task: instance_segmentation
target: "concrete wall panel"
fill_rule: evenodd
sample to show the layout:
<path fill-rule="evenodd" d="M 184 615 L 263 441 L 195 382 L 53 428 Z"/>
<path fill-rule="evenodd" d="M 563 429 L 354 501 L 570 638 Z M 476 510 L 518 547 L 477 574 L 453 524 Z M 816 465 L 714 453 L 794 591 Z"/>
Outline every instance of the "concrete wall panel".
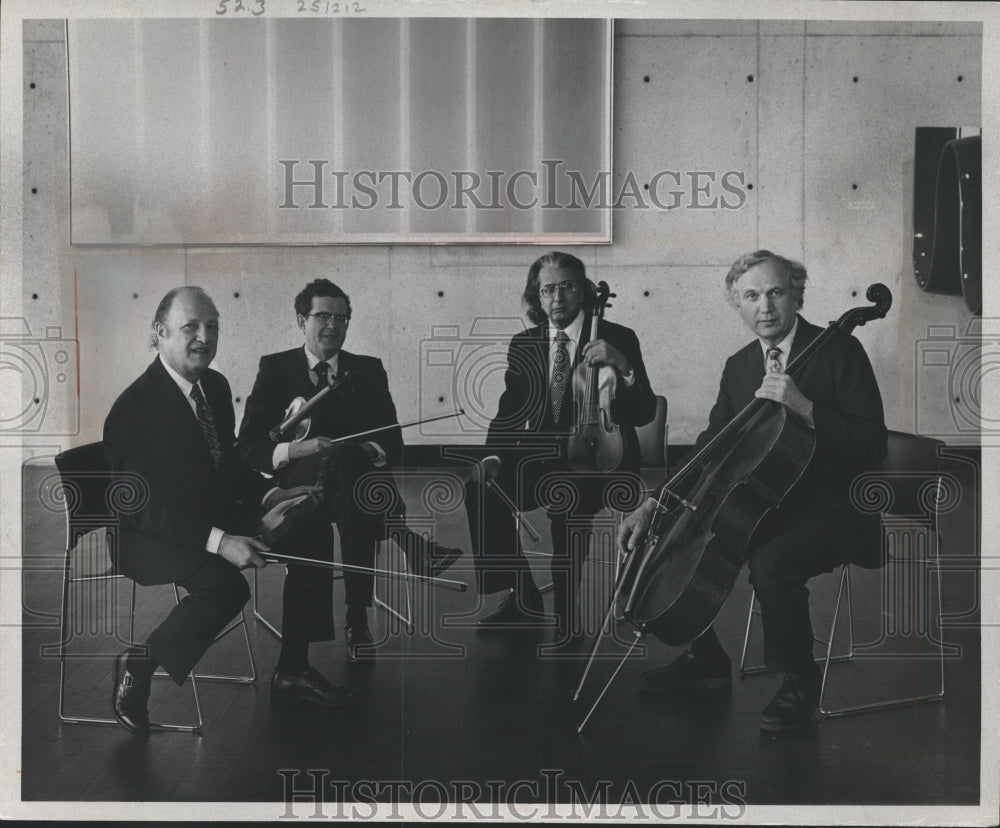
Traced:
<path fill-rule="evenodd" d="M 730 181 L 745 197 L 724 190 L 722 177 L 731 172 L 753 185 L 757 180 L 757 39 L 751 36 L 727 37 L 618 38 L 615 57 L 614 182 L 609 200 L 623 205 L 614 214 L 614 244 L 604 253 L 611 264 L 701 264 L 731 260 L 731 251 L 752 245 L 755 235 L 756 198 L 753 190 L 744 192 L 738 178 Z M 630 174 L 639 188 L 646 209 L 637 208 L 638 199 L 627 197 Z M 654 194 L 664 208 L 655 206 Z M 660 171 L 670 174 L 655 179 Z"/>
<path fill-rule="evenodd" d="M 736 256 L 759 245 L 805 260 L 811 275 L 804 314 L 822 325 L 863 301 L 864 288 L 875 279 L 889 284 L 896 300 L 889 317 L 857 332 L 876 365 L 891 427 L 955 433 L 955 393 L 974 400 L 976 388 L 955 388 L 949 372 L 922 359 L 927 347 L 967 349 L 969 316 L 960 298 L 927 295 L 917 289 L 910 269 L 913 128 L 922 124 L 979 124 L 981 43 L 978 24 L 855 25 L 796 21 L 629 21 L 616 26 L 614 142 L 617 187 L 631 170 L 640 184 L 656 170 L 742 170 L 754 186 L 738 209 L 639 210 L 631 202 L 614 214 L 614 244 L 573 247 L 594 278 L 607 280 L 618 295 L 608 315 L 638 332 L 654 389 L 669 398 L 672 442 L 691 442 L 707 418 L 724 358 L 749 338 L 721 293 L 724 274 Z M 476 442 L 498 396 L 506 341 L 521 324 L 519 297 L 530 261 L 550 248 L 534 246 L 262 247 L 184 248 L 136 252 L 70 247 L 67 226 L 68 180 L 63 24 L 46 20 L 25 26 L 25 196 L 24 253 L 25 323 L 37 341 L 50 329 L 65 339 L 79 325 L 80 415 L 75 424 L 69 396 L 56 431 L 73 443 L 96 439 L 110 403 L 152 358 L 145 344 L 150 319 L 162 292 L 178 284 L 202 284 L 214 298 L 224 321 L 217 365 L 230 377 L 240 414 L 261 354 L 300 344 L 291 301 L 311 278 L 328 276 L 349 291 L 355 308 L 347 348 L 383 358 L 402 419 L 448 411 L 466 395 L 476 406 L 463 424 L 445 423 L 407 432 L 407 443 Z M 467 362 L 478 342 L 481 364 Z"/>

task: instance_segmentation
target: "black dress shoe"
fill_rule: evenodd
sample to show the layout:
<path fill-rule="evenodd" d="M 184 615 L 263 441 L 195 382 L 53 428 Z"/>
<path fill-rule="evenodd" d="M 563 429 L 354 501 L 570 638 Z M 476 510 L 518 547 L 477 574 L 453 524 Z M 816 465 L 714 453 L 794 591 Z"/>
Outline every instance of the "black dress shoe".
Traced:
<path fill-rule="evenodd" d="M 719 690 L 729 688 L 732 682 L 730 661 L 728 657 L 723 659 L 710 659 L 703 657 L 696 657 L 692 651 L 685 651 L 680 657 L 666 666 L 647 671 L 641 674 L 639 682 L 640 691 L 652 694 L 666 694 L 694 690 Z"/>
<path fill-rule="evenodd" d="M 150 735 L 150 726 L 147 706 L 150 693 L 151 682 L 149 678 L 141 679 L 135 676 L 128 668 L 128 658 L 134 654 L 138 654 L 137 648 L 129 647 L 116 657 L 114 665 L 114 681 L 112 703 L 115 718 L 122 726 L 135 735 L 145 738 Z"/>
<path fill-rule="evenodd" d="M 308 667 L 302 673 L 287 675 L 277 672 L 273 674 L 271 682 L 271 703 L 298 702 L 319 706 L 329 707 L 344 706 L 352 703 L 358 698 L 358 692 L 353 688 L 342 685 L 333 685 L 314 668 Z"/>
<path fill-rule="evenodd" d="M 506 628 L 513 629 L 536 628 L 544 625 L 542 597 L 538 590 L 533 591 L 511 592 L 501 603 L 497 609 L 477 620 L 478 627 L 482 629 L 501 629 Z"/>
<path fill-rule="evenodd" d="M 366 616 L 350 621 L 346 627 L 347 659 L 353 663 L 374 661 L 376 657 L 376 652 L 368 625 Z"/>
<path fill-rule="evenodd" d="M 818 707 L 820 691 L 820 680 L 818 672 L 814 674 L 786 673 L 781 686 L 776 694 L 760 716 L 760 729 L 771 732 L 782 732 L 802 728 L 811 722 Z"/>

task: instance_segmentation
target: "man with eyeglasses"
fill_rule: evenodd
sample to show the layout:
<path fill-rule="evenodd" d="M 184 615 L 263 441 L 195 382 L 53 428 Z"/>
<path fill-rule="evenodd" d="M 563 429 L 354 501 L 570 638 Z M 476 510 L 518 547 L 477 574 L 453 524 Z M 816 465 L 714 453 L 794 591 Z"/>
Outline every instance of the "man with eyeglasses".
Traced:
<path fill-rule="evenodd" d="M 544 505 L 551 522 L 553 555 L 552 566 L 557 642 L 572 643 L 579 638 L 577 596 L 587 544 L 571 537 L 571 525 L 602 510 L 614 475 L 571 470 L 565 459 L 566 438 L 574 428 L 576 414 L 571 380 L 574 368 L 583 362 L 599 370 L 599 384 L 615 383 L 614 419 L 622 428 L 626 451 L 618 473 L 639 473 L 639 455 L 635 428 L 653 420 L 657 403 L 649 384 L 636 334 L 629 328 L 600 319 L 595 340 L 589 339 L 596 286 L 587 279 L 583 263 L 573 255 L 555 251 L 539 258 L 530 266 L 521 302 L 534 326 L 514 336 L 509 346 L 503 393 L 485 439 L 491 454 L 474 468 L 473 480 L 466 489 L 466 504 L 481 594 L 507 591 L 499 608 L 478 620 L 480 629 L 514 629 L 544 625 L 542 597 L 525 558 L 512 505 L 521 513 Z"/>
<path fill-rule="evenodd" d="M 310 282 L 295 298 L 296 319 L 305 341 L 302 347 L 261 357 L 257 379 L 247 402 L 237 444 L 250 465 L 281 480 L 307 481 L 322 478 L 328 510 L 297 528 L 287 543 L 299 556 L 331 560 L 333 552 L 332 520 L 338 524 L 344 564 L 374 568 L 377 543 L 386 536 L 386 510 L 366 500 L 363 478 L 378 469 L 387 471 L 401 461 L 403 441 L 382 360 L 342 350 L 351 317 L 350 299 L 342 289 L 325 278 Z M 332 571 L 323 568 L 288 564 L 284 594 L 307 594 L 326 603 L 322 611 L 302 627 L 284 611 L 282 653 L 288 652 L 278 671 L 282 676 L 299 674 L 307 663 L 308 642 L 332 638 L 332 628 L 324 635 L 320 616 L 332 617 Z M 424 576 L 443 572 L 462 555 L 461 550 L 441 547 L 410 531 L 401 521 L 405 511 L 391 478 L 387 476 L 368 496 L 369 500 L 391 488 L 395 523 L 401 527 L 392 534 L 404 549 L 411 571 Z M 373 575 L 345 571 L 347 657 L 350 661 L 371 660 L 376 656 L 366 615 L 373 601 Z M 332 380 L 347 378 L 347 382 L 327 394 L 310 414 L 311 424 L 305 439 L 273 441 L 268 432 L 284 420 L 288 406 L 297 398 L 309 400 Z M 363 442 L 333 443 L 336 439 L 382 427 L 395 425 Z M 290 636 L 299 643 L 294 649 L 285 645 Z"/>

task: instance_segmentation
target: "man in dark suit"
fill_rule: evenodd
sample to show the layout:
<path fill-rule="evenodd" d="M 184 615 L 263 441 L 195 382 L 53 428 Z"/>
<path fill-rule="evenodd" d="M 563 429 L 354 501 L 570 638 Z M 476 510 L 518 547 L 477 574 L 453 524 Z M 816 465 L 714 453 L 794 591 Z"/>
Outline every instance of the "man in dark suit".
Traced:
<path fill-rule="evenodd" d="M 812 577 L 847 562 L 875 568 L 882 563 L 878 516 L 862 516 L 851 505 L 849 490 L 855 475 L 876 465 L 887 453 L 887 434 L 879 388 L 866 353 L 856 338 L 837 330 L 794 381 L 784 369 L 822 331 L 797 314 L 803 303 L 806 274 L 804 266 L 762 249 L 739 258 L 725 278 L 730 300 L 757 338 L 728 359 L 707 429 L 698 437 L 694 451 L 700 450 L 755 397 L 780 402 L 815 431 L 815 450 L 808 467 L 779 508 L 770 512 L 753 536 L 749 551 L 750 579 L 762 608 L 766 662 L 785 674 L 782 686 L 761 715 L 761 728 L 770 731 L 792 730 L 808 723 L 816 712 L 820 689 L 820 672 L 813 659 L 813 639 L 806 582 Z M 723 689 L 731 685 L 731 663 L 710 626 L 677 661 L 643 674 L 639 687 L 650 694 L 692 689 Z M 656 501 L 649 500 L 621 524 L 618 543 L 624 551 L 636 548 L 648 530 Z"/>
<path fill-rule="evenodd" d="M 393 537 L 404 548 L 411 571 L 425 576 L 442 572 L 462 554 L 461 550 L 439 547 L 410 531 L 404 523 L 405 508 L 388 470 L 401 462 L 403 442 L 385 371 L 379 358 L 342 351 L 351 316 L 350 298 L 338 286 L 323 278 L 309 283 L 295 298 L 296 319 L 304 337 L 304 347 L 263 356 L 239 432 L 238 446 L 246 461 L 259 470 L 276 476 L 285 485 L 314 482 L 321 475 L 330 508 L 323 521 L 309 523 L 286 540 L 299 556 L 331 560 L 333 553 L 332 521 L 338 523 L 344 564 L 374 567 L 377 543 L 386 536 L 387 511 L 393 519 Z M 375 658 L 366 610 L 373 602 L 373 575 L 347 571 L 344 576 L 346 604 L 347 654 L 350 661 Z M 348 379 L 338 390 L 329 392 L 313 411 L 307 439 L 272 441 L 268 432 L 283 421 L 288 406 L 297 398 L 309 399 L 328 384 L 328 380 Z M 306 593 L 332 601 L 332 572 L 289 564 L 284 592 Z M 335 439 L 385 426 L 391 427 L 364 442 L 332 445 Z M 386 495 L 390 504 L 376 502 Z M 381 478 L 372 475 L 382 469 Z"/>
<path fill-rule="evenodd" d="M 625 453 L 617 472 L 639 474 L 639 452 L 635 428 L 654 419 L 656 405 L 634 331 L 601 318 L 593 341 L 590 334 L 595 289 L 578 257 L 555 251 L 539 258 L 530 266 L 522 301 L 534 326 L 514 336 L 509 347 L 505 383 L 496 414 L 489 427 L 486 444 L 493 452 L 478 465 L 466 492 L 466 506 L 482 594 L 508 590 L 500 608 L 479 620 L 480 628 L 512 628 L 539 623 L 543 603 L 521 547 L 515 516 L 494 487 L 498 487 L 522 512 L 544 505 L 551 520 L 557 641 L 568 642 L 577 636 L 577 596 L 587 544 L 569 537 L 569 526 L 602 510 L 613 475 L 571 470 L 566 459 L 567 436 L 576 423 L 571 374 L 582 362 L 597 370 L 600 384 L 614 383 L 616 390 L 612 415 L 623 431 Z"/>
<path fill-rule="evenodd" d="M 248 535 L 263 505 L 269 507 L 303 490 L 280 490 L 247 467 L 235 450 L 233 401 L 227 379 L 209 367 L 216 354 L 219 330 L 218 313 L 210 298 L 197 286 L 172 289 L 162 300 L 154 316 L 152 340 L 159 354 L 147 370 L 118 397 L 105 422 L 104 447 L 111 470 L 139 474 L 149 487 L 149 500 L 140 510 L 122 515 L 115 563 L 121 572 L 142 585 L 176 583 L 188 593 L 140 647 L 129 647 L 116 661 L 113 707 L 119 721 L 135 735 L 149 735 L 148 705 L 151 676 L 159 664 L 180 685 L 223 627 L 241 611 L 250 593 L 241 569 L 264 566 L 265 544 Z M 274 676 L 272 694 L 336 706 L 352 701 L 356 694 L 351 689 L 329 685 L 315 670 L 296 676 Z"/>

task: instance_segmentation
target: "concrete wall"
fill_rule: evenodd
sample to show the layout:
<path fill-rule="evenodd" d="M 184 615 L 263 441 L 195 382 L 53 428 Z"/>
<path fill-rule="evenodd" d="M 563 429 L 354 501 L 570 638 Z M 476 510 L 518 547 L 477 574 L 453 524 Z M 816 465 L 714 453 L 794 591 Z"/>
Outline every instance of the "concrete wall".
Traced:
<path fill-rule="evenodd" d="M 977 24 L 619 21 L 614 40 L 614 152 L 617 188 L 630 170 L 641 183 L 664 169 L 681 174 L 680 205 L 673 210 L 637 209 L 629 202 L 614 214 L 614 244 L 574 248 L 594 277 L 608 280 L 618 296 L 608 316 L 637 330 L 654 388 L 670 400 L 671 442 L 690 443 L 706 420 L 724 357 L 749 339 L 736 314 L 724 302 L 721 285 L 730 262 L 743 252 L 763 246 L 805 261 L 811 275 L 803 314 L 822 325 L 863 300 L 864 289 L 874 280 L 888 283 L 896 300 L 889 317 L 857 332 L 873 359 L 892 428 L 951 434 L 954 399 L 945 368 L 918 369 L 918 354 L 930 324 L 965 331 L 970 318 L 960 297 L 931 296 L 918 291 L 911 267 L 913 129 L 925 125 L 980 125 L 981 27 Z M 543 251 L 531 246 L 244 247 L 141 250 L 69 247 L 65 42 L 60 21 L 35 21 L 24 26 L 24 321 L 45 352 L 59 351 L 58 336 L 79 341 L 79 423 L 75 424 L 74 360 L 59 369 L 49 356 L 44 422 L 37 432 L 56 434 L 66 446 L 97 439 L 113 399 L 152 359 L 145 343 L 154 306 L 167 288 L 184 283 L 201 285 L 215 298 L 223 324 L 217 367 L 231 378 L 239 415 L 261 354 L 301 343 L 292 308 L 292 297 L 309 278 L 328 276 L 349 291 L 355 311 L 347 348 L 383 357 L 402 419 L 451 411 L 456 396 L 452 369 L 460 373 L 459 394 L 473 415 L 463 428 L 452 424 L 407 432 L 408 443 L 481 441 L 477 426 L 495 407 L 503 339 L 520 318 L 519 296 L 528 264 Z M 694 207 L 721 194 L 717 180 L 728 170 L 744 174 L 745 198 L 736 209 Z M 717 181 L 707 196 L 690 192 L 690 171 L 713 172 Z M 473 332 L 476 346 L 459 342 Z"/>

